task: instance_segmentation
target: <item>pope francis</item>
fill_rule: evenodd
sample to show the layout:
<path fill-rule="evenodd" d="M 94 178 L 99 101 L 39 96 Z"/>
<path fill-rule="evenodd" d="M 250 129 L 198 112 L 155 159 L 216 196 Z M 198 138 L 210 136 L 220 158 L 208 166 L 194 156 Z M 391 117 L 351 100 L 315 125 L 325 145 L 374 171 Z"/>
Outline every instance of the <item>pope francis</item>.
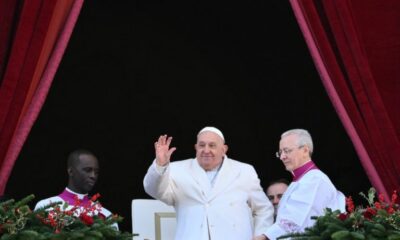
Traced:
<path fill-rule="evenodd" d="M 221 131 L 214 127 L 205 127 L 198 134 L 195 146 L 196 158 L 179 161 L 170 162 L 170 158 L 176 147 L 169 147 L 173 138 L 162 134 L 154 144 L 156 158 L 149 168 L 144 180 L 144 187 L 146 192 L 153 197 L 173 206 L 176 210 L 177 222 L 175 240 L 257 240 L 266 239 L 265 233 L 267 228 L 273 223 L 273 208 L 260 185 L 260 181 L 255 170 L 251 165 L 228 158 L 226 154 L 228 147 Z"/>

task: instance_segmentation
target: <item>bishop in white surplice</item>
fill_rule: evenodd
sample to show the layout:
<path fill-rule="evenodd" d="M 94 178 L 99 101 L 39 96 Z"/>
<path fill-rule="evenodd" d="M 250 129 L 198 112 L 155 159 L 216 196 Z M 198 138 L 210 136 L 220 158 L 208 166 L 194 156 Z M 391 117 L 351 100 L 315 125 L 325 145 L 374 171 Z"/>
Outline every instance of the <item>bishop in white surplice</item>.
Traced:
<path fill-rule="evenodd" d="M 320 170 L 311 159 L 313 148 L 312 140 L 310 135 L 306 130 L 300 129 L 296 129 L 285 132 L 281 137 L 280 149 L 277 155 L 282 161 L 288 171 L 291 171 L 293 175 L 293 181 L 283 195 L 279 205 L 276 222 L 264 233 L 269 239 L 274 240 L 278 237 L 290 233 L 303 232 L 305 228 L 313 225 L 315 221 L 310 218 L 313 216 L 319 216 L 323 215 L 326 208 L 333 210 L 345 211 L 345 198 L 343 194 L 337 190 L 327 175 Z"/>

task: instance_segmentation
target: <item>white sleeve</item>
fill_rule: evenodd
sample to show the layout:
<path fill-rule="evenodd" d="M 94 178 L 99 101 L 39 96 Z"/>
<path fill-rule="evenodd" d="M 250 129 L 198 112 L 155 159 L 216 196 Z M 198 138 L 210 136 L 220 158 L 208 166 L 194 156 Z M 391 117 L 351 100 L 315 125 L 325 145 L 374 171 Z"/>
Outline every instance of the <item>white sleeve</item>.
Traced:
<path fill-rule="evenodd" d="M 301 227 L 294 223 L 288 220 L 284 219 L 279 219 L 279 220 L 269 228 L 268 229 L 265 234 L 270 240 L 274 240 L 278 237 L 288 234 L 288 233 L 299 232 L 301 231 Z"/>
<path fill-rule="evenodd" d="M 266 196 L 260 184 L 260 181 L 254 168 L 252 168 L 250 174 L 251 182 L 249 187 L 250 191 L 250 199 L 249 203 L 251 208 L 254 221 L 254 236 L 258 236 L 264 233 L 273 222 L 273 217 L 274 209 L 271 203 Z"/>
<path fill-rule="evenodd" d="M 154 198 L 162 201 L 170 205 L 174 204 L 173 192 L 170 186 L 171 181 L 170 178 L 170 163 L 163 169 L 157 169 L 156 161 L 153 161 L 146 174 L 143 181 L 144 188 L 147 194 L 148 194 Z"/>
<path fill-rule="evenodd" d="M 161 175 L 164 174 L 169 164 L 168 164 L 164 166 L 159 165 L 155 162 L 156 167 L 156 171 Z"/>
<path fill-rule="evenodd" d="M 316 177 L 305 179 L 298 183 L 295 189 L 291 191 L 289 196 L 287 196 L 287 200 L 279 207 L 278 214 L 275 224 L 274 224 L 268 229 L 266 234 L 269 239 L 275 239 L 283 235 L 290 233 L 303 231 L 308 222 L 311 222 L 310 217 L 313 215 L 317 215 L 316 208 L 320 208 L 320 204 L 326 204 L 326 201 L 321 201 L 318 196 L 325 196 L 326 192 L 324 189 L 325 185 L 321 178 Z"/>
<path fill-rule="evenodd" d="M 40 200 L 35 206 L 34 211 L 39 210 L 37 209 L 43 208 L 53 203 L 60 202 L 65 202 L 60 197 L 56 196 L 55 197 L 51 197 L 46 199 Z"/>

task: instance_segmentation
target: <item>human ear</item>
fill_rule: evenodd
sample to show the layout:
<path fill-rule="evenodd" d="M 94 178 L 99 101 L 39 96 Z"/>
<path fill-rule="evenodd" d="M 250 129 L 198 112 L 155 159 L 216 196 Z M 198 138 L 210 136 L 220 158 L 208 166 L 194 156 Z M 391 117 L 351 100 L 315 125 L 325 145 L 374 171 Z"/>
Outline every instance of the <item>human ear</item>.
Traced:
<path fill-rule="evenodd" d="M 228 145 L 224 144 L 224 153 L 226 154 L 228 150 Z"/>
<path fill-rule="evenodd" d="M 73 175 L 73 172 L 72 167 L 68 167 L 67 170 L 68 175 L 71 176 Z"/>
<path fill-rule="evenodd" d="M 303 148 L 304 153 L 308 155 L 306 156 L 310 156 L 310 150 L 308 145 L 305 145 Z"/>

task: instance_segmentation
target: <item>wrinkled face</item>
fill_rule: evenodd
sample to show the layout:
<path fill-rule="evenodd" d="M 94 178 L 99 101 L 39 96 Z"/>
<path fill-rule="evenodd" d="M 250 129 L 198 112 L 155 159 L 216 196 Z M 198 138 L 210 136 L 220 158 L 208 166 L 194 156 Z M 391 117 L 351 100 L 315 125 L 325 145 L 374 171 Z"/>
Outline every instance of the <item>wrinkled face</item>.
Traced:
<path fill-rule="evenodd" d="M 291 171 L 292 171 L 300 167 L 310 159 L 308 146 L 298 146 L 297 141 L 297 135 L 293 134 L 289 135 L 282 138 L 279 145 L 279 152 L 281 153 L 280 158 L 285 166 L 286 170 Z"/>
<path fill-rule="evenodd" d="M 280 200 L 282 197 L 288 186 L 286 184 L 282 183 L 275 183 L 268 187 L 267 191 L 267 195 L 269 199 L 273 205 L 276 211 Z"/>
<path fill-rule="evenodd" d="M 98 162 L 95 156 L 86 154 L 81 154 L 79 157 L 80 160 L 75 163 L 72 167 L 68 168 L 69 179 L 69 183 L 68 187 L 73 191 L 83 194 L 87 194 L 94 186 L 97 180 L 99 172 L 99 167 Z"/>
<path fill-rule="evenodd" d="M 197 143 L 195 145 L 196 153 L 196 157 L 200 166 L 206 170 L 211 170 L 218 166 L 222 161 L 227 151 L 228 147 L 224 143 L 223 139 L 218 135 L 212 132 L 206 131 L 198 135 L 197 139 Z"/>

